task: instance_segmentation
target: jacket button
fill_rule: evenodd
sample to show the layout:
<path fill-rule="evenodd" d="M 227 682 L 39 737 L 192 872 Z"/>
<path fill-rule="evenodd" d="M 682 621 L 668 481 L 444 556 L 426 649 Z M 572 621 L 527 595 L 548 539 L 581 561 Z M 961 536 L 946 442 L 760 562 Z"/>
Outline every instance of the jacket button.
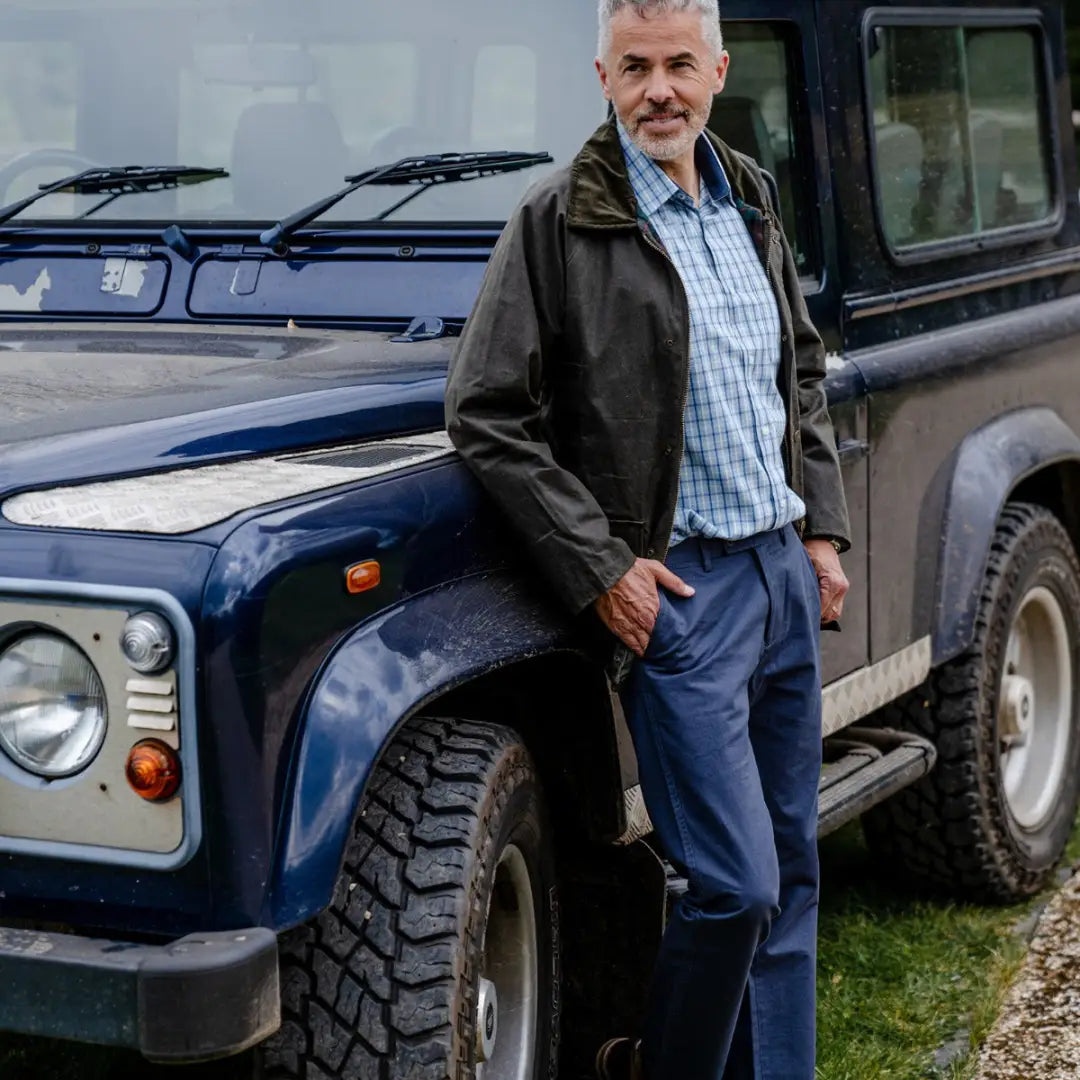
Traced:
<path fill-rule="evenodd" d="M 782 333 L 781 338 L 781 342 L 785 344 L 786 344 L 788 340 L 788 336 L 786 333 Z"/>
<path fill-rule="evenodd" d="M 664 341 L 665 347 L 669 348 L 673 348 L 675 344 L 674 339 L 669 338 Z"/>
<path fill-rule="evenodd" d="M 649 548 L 646 553 L 646 558 L 652 558 L 656 555 L 655 549 Z"/>
<path fill-rule="evenodd" d="M 665 456 L 671 456 L 673 452 L 673 447 L 669 445 L 665 447 L 664 452 Z"/>

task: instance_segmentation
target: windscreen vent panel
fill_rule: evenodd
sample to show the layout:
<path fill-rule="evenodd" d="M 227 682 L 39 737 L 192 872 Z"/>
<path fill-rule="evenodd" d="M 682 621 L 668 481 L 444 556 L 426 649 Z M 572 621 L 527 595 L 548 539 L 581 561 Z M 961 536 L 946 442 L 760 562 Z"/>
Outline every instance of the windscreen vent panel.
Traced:
<path fill-rule="evenodd" d="M 360 469 L 374 468 L 397 463 L 425 454 L 429 448 L 422 446 L 399 444 L 394 446 L 383 446 L 377 445 L 353 447 L 341 450 L 293 456 L 277 459 L 299 464 L 329 467 Z"/>

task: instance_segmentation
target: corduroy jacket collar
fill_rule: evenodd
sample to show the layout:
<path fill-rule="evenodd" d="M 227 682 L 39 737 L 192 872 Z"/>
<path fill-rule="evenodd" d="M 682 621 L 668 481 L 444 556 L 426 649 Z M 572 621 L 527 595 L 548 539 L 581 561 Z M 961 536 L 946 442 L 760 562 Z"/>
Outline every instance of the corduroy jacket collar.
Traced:
<path fill-rule="evenodd" d="M 574 229 L 629 229 L 637 227 L 637 202 L 631 185 L 615 119 L 611 117 L 591 136 L 572 163 L 567 215 L 567 226 Z M 706 136 L 716 151 L 737 203 L 743 203 L 764 213 L 768 203 L 766 194 L 736 153 L 710 131 L 706 131 Z"/>

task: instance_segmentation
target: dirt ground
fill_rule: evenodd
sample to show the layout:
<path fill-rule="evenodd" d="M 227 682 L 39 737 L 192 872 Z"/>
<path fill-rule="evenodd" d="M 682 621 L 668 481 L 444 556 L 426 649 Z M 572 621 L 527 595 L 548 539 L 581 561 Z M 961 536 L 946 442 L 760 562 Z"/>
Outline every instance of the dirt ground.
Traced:
<path fill-rule="evenodd" d="M 980 1054 L 977 1080 L 1075 1080 L 1080 1074 L 1080 876 L 1078 872 L 1052 899 L 1039 923 L 1021 973 L 1008 994 L 1003 1009 Z"/>

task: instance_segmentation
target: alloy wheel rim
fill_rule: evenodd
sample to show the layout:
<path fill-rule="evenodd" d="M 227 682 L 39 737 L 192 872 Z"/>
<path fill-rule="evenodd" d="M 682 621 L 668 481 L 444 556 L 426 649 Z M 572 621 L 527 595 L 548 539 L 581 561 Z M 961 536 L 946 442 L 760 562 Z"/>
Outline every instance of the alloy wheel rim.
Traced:
<path fill-rule="evenodd" d="M 537 1029 L 539 963 L 535 907 L 531 880 L 526 860 L 518 847 L 511 844 L 504 849 L 496 869 L 485 932 L 478 989 L 476 1022 L 477 1080 L 532 1080 Z"/>
<path fill-rule="evenodd" d="M 1067 750 L 1073 724 L 1074 668 L 1070 634 L 1062 607 L 1052 590 L 1038 585 L 1025 595 L 1014 616 L 1007 643 L 998 702 L 998 727 L 1003 794 L 1014 820 L 1025 831 L 1035 831 L 1051 817 L 1063 785 Z"/>

